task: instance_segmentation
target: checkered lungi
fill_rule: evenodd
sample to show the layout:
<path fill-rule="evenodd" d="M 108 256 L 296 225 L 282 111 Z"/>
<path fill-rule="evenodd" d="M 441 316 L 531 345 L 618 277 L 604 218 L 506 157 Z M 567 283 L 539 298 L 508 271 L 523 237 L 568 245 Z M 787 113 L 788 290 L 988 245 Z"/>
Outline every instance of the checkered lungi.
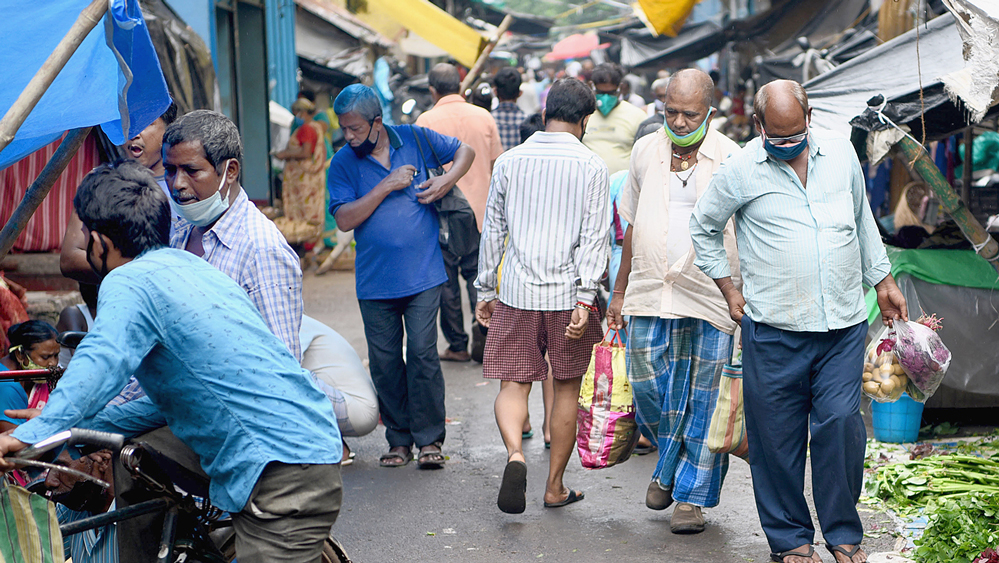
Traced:
<path fill-rule="evenodd" d="M 627 372 L 632 385 L 638 421 L 643 433 L 659 447 L 659 460 L 652 478 L 664 488 L 672 487 L 674 500 L 704 507 L 712 507 L 718 505 L 721 487 L 728 467 L 728 455 L 712 453 L 705 444 L 717 394 L 722 367 L 731 358 L 733 337 L 720 331 L 705 321 L 691 318 L 673 319 L 633 316 L 628 326 L 630 331 L 626 355 Z"/>
<path fill-rule="evenodd" d="M 588 367 L 593 347 L 602 340 L 600 315 L 596 312 L 589 312 L 589 319 L 583 336 L 577 340 L 568 339 L 564 333 L 571 319 L 572 310 L 556 311 L 534 311 L 517 309 L 498 302 L 490 321 L 483 357 L 483 377 L 525 383 L 545 380 L 548 375 L 548 365 L 545 360 L 546 352 L 551 365 L 552 377 L 561 380 L 583 377 Z"/>

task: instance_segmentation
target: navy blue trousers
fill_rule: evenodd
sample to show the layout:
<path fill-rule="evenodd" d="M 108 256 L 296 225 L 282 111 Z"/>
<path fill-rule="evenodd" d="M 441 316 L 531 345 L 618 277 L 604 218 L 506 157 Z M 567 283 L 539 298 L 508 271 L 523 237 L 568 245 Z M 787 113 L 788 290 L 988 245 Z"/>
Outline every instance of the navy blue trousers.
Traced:
<path fill-rule="evenodd" d="M 386 439 L 391 447 L 421 447 L 445 440 L 445 390 L 437 346 L 437 320 L 441 297 L 441 285 L 411 296 L 385 300 L 358 300 L 363 321 L 368 349 L 370 373 L 377 392 L 381 418 L 386 427 Z M 403 357 L 403 334 L 406 338 L 406 357 Z"/>
<path fill-rule="evenodd" d="M 862 490 L 866 432 L 860 413 L 861 379 L 865 336 L 868 328 L 866 321 L 848 328 L 821 333 L 785 331 L 752 320 L 746 315 L 743 319 L 743 351 L 744 399 L 751 471 L 758 513 L 772 551 L 776 553 L 813 543 L 815 531 L 803 492 L 806 454 L 810 439 L 813 499 L 824 539 L 834 545 L 859 544 L 864 533 L 856 507 Z"/>

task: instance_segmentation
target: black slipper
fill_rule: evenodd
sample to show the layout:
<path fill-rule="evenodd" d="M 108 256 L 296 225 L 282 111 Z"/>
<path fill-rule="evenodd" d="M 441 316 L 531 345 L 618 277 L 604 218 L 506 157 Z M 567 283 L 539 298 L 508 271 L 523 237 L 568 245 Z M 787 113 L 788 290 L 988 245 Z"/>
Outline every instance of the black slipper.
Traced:
<path fill-rule="evenodd" d="M 860 544 L 855 545 L 852 550 L 848 550 L 844 548 L 837 545 L 826 543 L 826 547 L 833 556 L 834 562 L 839 560 L 835 557 L 837 552 L 844 555 L 852 561 L 854 556 L 861 550 Z"/>
<path fill-rule="evenodd" d="M 497 502 L 499 508 L 503 513 L 515 514 L 524 513 L 526 506 L 526 486 L 527 468 L 526 463 L 519 461 L 509 461 L 505 467 Z"/>
<path fill-rule="evenodd" d="M 771 553 L 771 562 L 782 563 L 785 563 L 785 558 L 795 556 L 812 559 L 814 555 L 814 549 L 810 544 L 806 553 L 791 550 L 779 553 Z"/>
<path fill-rule="evenodd" d="M 544 507 L 549 508 L 555 508 L 564 506 L 584 499 L 585 494 L 581 491 L 577 493 L 577 491 L 570 489 L 568 495 L 566 499 L 555 503 L 544 502 Z"/>
<path fill-rule="evenodd" d="M 421 448 L 417 460 L 418 469 L 440 469 L 444 467 L 446 459 L 442 453 L 439 443 L 435 443 Z"/>

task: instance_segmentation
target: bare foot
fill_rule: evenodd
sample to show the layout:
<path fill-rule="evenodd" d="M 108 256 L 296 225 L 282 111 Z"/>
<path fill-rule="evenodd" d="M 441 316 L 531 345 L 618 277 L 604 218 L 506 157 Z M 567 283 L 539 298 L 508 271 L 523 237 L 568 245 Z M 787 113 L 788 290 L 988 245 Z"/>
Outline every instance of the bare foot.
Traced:
<path fill-rule="evenodd" d="M 838 563 L 865 563 L 867 560 L 867 554 L 857 546 L 844 544 L 835 547 L 839 548 L 835 550 L 831 548 L 830 549 Z M 852 553 L 852 557 L 849 555 Z"/>

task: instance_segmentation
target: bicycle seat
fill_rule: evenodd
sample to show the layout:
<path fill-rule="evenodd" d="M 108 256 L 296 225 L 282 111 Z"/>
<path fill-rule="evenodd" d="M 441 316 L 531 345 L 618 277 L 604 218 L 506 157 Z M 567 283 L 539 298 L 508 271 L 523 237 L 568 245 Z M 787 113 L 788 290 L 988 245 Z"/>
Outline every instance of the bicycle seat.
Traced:
<path fill-rule="evenodd" d="M 210 478 L 204 471 L 196 454 L 181 441 L 166 426 L 136 437 L 132 442 L 139 445 L 143 450 L 173 484 L 190 494 L 203 498 L 208 498 Z"/>
<path fill-rule="evenodd" d="M 67 331 L 59 334 L 56 340 L 61 346 L 73 349 L 77 348 L 84 337 L 88 334 L 87 332 L 73 331 Z"/>

